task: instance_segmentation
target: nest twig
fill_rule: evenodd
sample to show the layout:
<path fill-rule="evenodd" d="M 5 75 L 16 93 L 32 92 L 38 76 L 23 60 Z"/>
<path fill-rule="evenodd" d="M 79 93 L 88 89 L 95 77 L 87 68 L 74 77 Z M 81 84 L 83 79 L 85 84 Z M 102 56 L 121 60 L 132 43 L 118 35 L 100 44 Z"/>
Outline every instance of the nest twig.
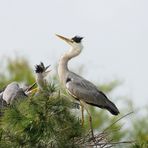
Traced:
<path fill-rule="evenodd" d="M 113 131 L 114 132 L 118 132 L 116 131 L 120 130 L 120 128 L 115 130 L 109 131 L 109 128 L 110 130 L 112 126 L 124 118 L 128 116 L 134 112 L 130 112 L 123 116 L 118 119 L 106 128 L 101 133 L 97 134 L 93 137 L 92 136 L 91 132 L 90 132 L 84 137 L 80 139 L 75 139 L 75 143 L 81 147 L 88 148 L 94 147 L 97 148 L 110 148 L 116 146 L 114 145 L 128 144 L 132 144 L 136 142 L 134 140 L 128 141 L 118 141 L 120 142 L 114 141 L 114 140 L 110 138 Z"/>

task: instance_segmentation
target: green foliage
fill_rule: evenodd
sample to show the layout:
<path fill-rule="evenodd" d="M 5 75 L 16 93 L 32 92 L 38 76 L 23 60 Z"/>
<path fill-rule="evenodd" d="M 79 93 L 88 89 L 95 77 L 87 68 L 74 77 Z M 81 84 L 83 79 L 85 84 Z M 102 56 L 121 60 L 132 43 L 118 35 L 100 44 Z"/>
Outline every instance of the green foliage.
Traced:
<path fill-rule="evenodd" d="M 7 60 L 5 66 L 2 66 L 1 64 L 0 75 L 0 88 L 3 88 L 4 87 L 9 83 L 13 81 L 22 82 L 28 84 L 32 84 L 35 80 L 33 73 L 33 71 L 28 62 L 29 61 L 22 57 L 17 57 L 13 59 L 9 58 Z"/>
<path fill-rule="evenodd" d="M 53 84 L 50 84 L 45 91 L 37 96 L 32 96 L 25 100 L 16 102 L 4 110 L 4 116 L 0 118 L 0 148 L 13 147 L 27 147 L 44 147 L 63 148 L 80 147 L 76 144 L 75 139 L 83 139 L 83 137 L 89 129 L 88 115 L 85 113 L 85 125 L 84 129 L 80 124 L 79 119 L 70 111 L 72 104 L 64 89 L 62 92 L 64 94 L 60 95 L 59 90 L 57 90 L 55 86 L 59 85 L 57 76 L 55 74 L 53 77 Z M 130 129 L 123 128 L 123 121 L 118 122 L 108 129 L 107 132 L 110 136 L 109 138 L 115 141 L 124 140 L 126 139 L 131 140 L 136 140 L 136 143 L 130 147 L 137 148 L 148 148 L 148 120 L 147 116 L 138 116 L 135 112 L 134 116 L 136 116 L 135 120 L 130 122 Z M 26 59 L 18 57 L 15 59 L 8 59 L 5 66 L 0 68 L 0 88 L 2 88 L 12 81 L 24 82 L 28 84 L 32 84 L 35 80 L 34 76 L 33 71 Z M 118 118 L 110 115 L 107 111 L 99 109 L 95 107 L 90 106 L 89 109 L 91 113 L 93 122 L 93 126 L 95 134 L 101 133 Z M 103 84 L 99 86 L 101 90 L 108 93 L 113 91 L 120 83 L 119 81 L 115 80 L 109 83 Z M 123 110 L 120 110 L 121 115 L 131 108 L 133 109 L 133 103 L 131 100 L 128 108 L 124 106 Z M 127 145 L 123 145 L 123 147 L 127 147 Z"/>
<path fill-rule="evenodd" d="M 131 148 L 147 148 L 148 146 L 148 127 L 147 129 L 148 124 L 148 120 L 147 116 L 148 118 L 147 113 L 145 116 L 140 116 L 139 114 L 137 119 L 137 117 L 132 121 L 132 125 L 133 125 L 130 131 L 132 132 L 130 132 L 130 136 L 132 136 L 135 140 L 136 138 L 136 144 Z"/>
<path fill-rule="evenodd" d="M 13 59 L 9 59 L 8 61 L 7 70 L 8 68 L 8 73 L 12 74 L 11 75 L 11 79 L 14 81 L 30 83 L 33 83 L 34 77 L 32 74 L 32 69 L 31 69 L 29 64 L 27 60 L 23 58 L 18 58 L 17 56 L 17 59 L 11 60 Z"/>
<path fill-rule="evenodd" d="M 148 142 L 138 142 L 131 147 L 132 148 L 147 148 L 148 146 Z"/>
<path fill-rule="evenodd" d="M 78 119 L 72 114 L 70 110 L 71 106 L 71 103 L 65 98 L 59 95 L 53 95 L 47 96 L 42 93 L 41 95 L 29 98 L 25 100 L 16 102 L 11 106 L 5 110 L 5 114 L 4 115 L 1 119 L 1 130 L 2 128 L 1 144 L 7 146 L 8 148 L 11 144 L 12 146 L 10 147 L 52 147 L 56 148 L 56 147 L 60 148 L 73 147 L 77 147 L 75 143 L 74 144 L 74 139 L 82 136 L 83 134 L 83 129 Z"/>

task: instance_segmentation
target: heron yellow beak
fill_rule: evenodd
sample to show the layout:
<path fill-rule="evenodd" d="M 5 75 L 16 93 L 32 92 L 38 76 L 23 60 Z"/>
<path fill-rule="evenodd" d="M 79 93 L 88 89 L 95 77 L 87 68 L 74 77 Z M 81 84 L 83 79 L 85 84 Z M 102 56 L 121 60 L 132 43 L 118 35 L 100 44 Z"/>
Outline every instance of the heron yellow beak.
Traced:
<path fill-rule="evenodd" d="M 28 87 L 25 91 L 28 92 L 32 90 L 36 84 L 36 82 L 34 83 Z"/>
<path fill-rule="evenodd" d="M 55 35 L 69 44 L 71 45 L 73 42 L 74 41 L 70 39 L 57 34 Z"/>

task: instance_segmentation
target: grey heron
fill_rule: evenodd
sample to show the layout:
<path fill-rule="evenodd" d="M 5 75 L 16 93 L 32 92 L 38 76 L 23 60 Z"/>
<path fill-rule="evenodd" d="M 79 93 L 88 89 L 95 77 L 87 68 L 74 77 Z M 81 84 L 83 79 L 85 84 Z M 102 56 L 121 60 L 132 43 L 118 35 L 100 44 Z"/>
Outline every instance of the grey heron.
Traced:
<path fill-rule="evenodd" d="M 41 62 L 40 64 L 35 66 L 36 78 L 36 82 L 38 86 L 39 91 L 40 90 L 41 90 L 45 89 L 43 88 L 46 87 L 47 82 L 46 82 L 45 78 L 51 70 L 47 70 L 49 71 L 46 70 L 50 67 L 50 65 L 45 67 L 43 63 Z"/>
<path fill-rule="evenodd" d="M 1 101 L 0 105 L 2 109 L 4 104 L 5 107 L 6 103 L 8 106 L 8 104 L 12 104 L 14 100 L 19 99 L 23 99 L 27 97 L 28 97 L 29 93 L 28 92 L 34 87 L 36 83 L 33 84 L 29 86 L 26 86 L 20 87 L 19 83 L 14 81 L 14 82 L 9 83 L 0 93 L 0 103 Z"/>
<path fill-rule="evenodd" d="M 23 99 L 27 97 L 34 92 L 35 89 L 31 89 L 37 84 L 38 85 L 37 90 L 38 88 L 38 92 L 44 89 L 45 85 L 46 85 L 46 81 L 45 78 L 50 71 L 48 71 L 46 70 L 50 67 L 49 66 L 45 67 L 43 63 L 41 61 L 40 65 L 36 65 L 35 67 L 36 77 L 36 82 L 30 86 L 26 86 L 20 87 L 19 83 L 17 82 L 12 82 L 5 87 L 0 93 L 0 108 L 2 108 L 7 104 L 12 104 L 14 100 L 19 99 L 17 98 L 22 99 Z"/>
<path fill-rule="evenodd" d="M 70 39 L 62 36 L 60 35 L 55 35 L 69 44 L 72 48 L 63 54 L 63 56 L 61 56 L 58 67 L 58 73 L 60 80 L 60 81 L 66 89 L 68 93 L 76 99 L 79 100 L 81 105 L 85 108 L 88 113 L 90 117 L 90 124 L 92 124 L 91 117 L 90 113 L 89 112 L 85 106 L 85 103 L 94 106 L 104 109 L 107 109 L 110 113 L 114 115 L 118 115 L 119 113 L 119 111 L 115 104 L 111 102 L 103 92 L 99 90 L 98 89 L 94 84 L 80 76 L 72 72 L 68 69 L 68 62 L 73 58 L 79 55 L 81 52 L 83 48 L 83 46 L 81 42 L 83 38 L 83 37 L 76 36 Z M 92 125 L 90 125 L 91 127 L 92 130 Z"/>
<path fill-rule="evenodd" d="M 45 67 L 43 63 L 44 62 L 40 62 L 40 64 L 35 66 L 36 80 L 37 88 L 36 88 L 32 90 L 31 89 L 31 93 L 35 92 L 35 94 L 37 94 L 43 91 L 47 86 L 47 84 L 46 79 L 45 79 L 48 74 L 51 70 L 47 70 L 50 66 L 50 65 Z"/>
<path fill-rule="evenodd" d="M 5 89 L 1 92 L 0 97 L 2 99 L 8 104 L 12 104 L 13 101 L 18 98 L 23 98 L 27 97 L 27 93 L 26 95 L 25 90 L 22 89 L 24 88 L 21 88 L 17 82 L 11 82 L 11 83 L 7 85 Z"/>

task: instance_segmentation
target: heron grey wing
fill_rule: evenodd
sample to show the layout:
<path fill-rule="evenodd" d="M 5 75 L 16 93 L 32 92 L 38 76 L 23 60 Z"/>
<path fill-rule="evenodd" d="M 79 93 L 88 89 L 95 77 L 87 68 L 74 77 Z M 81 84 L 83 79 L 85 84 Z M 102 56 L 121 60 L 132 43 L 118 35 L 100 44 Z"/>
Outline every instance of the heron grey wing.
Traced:
<path fill-rule="evenodd" d="M 101 107 L 105 106 L 105 102 L 107 98 L 103 93 L 100 93 L 100 92 L 95 85 L 94 85 L 90 82 L 82 78 L 75 77 L 77 78 L 72 78 L 71 81 L 67 82 L 66 85 L 67 89 L 71 95 L 72 95 L 76 98 L 81 100 L 89 104 L 91 104 L 96 106 Z"/>
<path fill-rule="evenodd" d="M 106 109 L 114 115 L 118 115 L 119 114 L 119 110 L 118 109 L 115 105 L 115 104 L 110 101 L 105 94 L 97 89 L 95 85 L 94 85 L 90 82 L 84 79 L 82 79 L 82 80 L 78 78 L 79 79 L 75 78 L 77 79 L 71 79 L 71 81 L 67 82 L 66 85 L 68 92 L 77 99 L 80 100 L 81 100 L 91 105 L 99 107 L 103 109 Z"/>
<path fill-rule="evenodd" d="M 85 102 L 94 106 L 95 106 L 106 109 L 112 113 L 114 115 L 118 115 L 119 113 L 119 111 L 115 104 L 109 100 L 105 94 L 103 92 L 99 91 L 95 85 L 88 81 L 83 78 L 76 75 L 66 79 L 69 80 L 66 84 L 67 89 L 70 93 L 73 96 L 79 100 L 79 99 Z"/>
<path fill-rule="evenodd" d="M 3 99 L 9 104 L 15 97 L 16 96 L 19 89 L 19 86 L 17 82 L 13 82 L 8 85 L 7 86 L 3 93 Z"/>

